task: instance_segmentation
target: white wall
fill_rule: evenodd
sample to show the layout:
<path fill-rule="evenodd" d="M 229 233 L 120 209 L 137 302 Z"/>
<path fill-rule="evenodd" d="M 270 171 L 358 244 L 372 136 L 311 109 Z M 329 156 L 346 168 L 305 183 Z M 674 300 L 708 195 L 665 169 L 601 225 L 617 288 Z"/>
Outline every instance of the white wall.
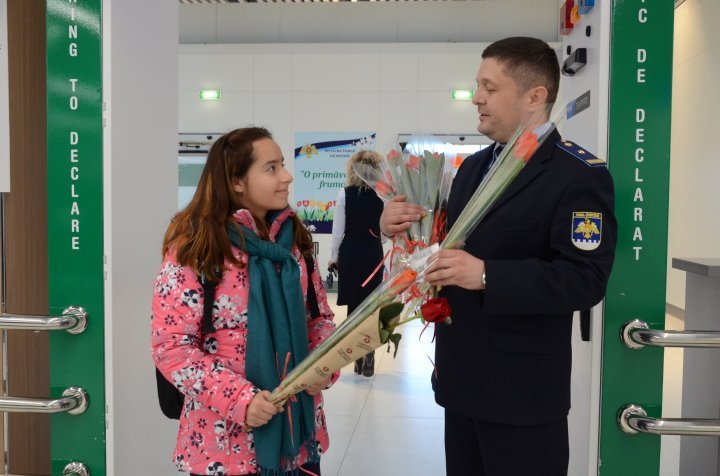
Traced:
<path fill-rule="evenodd" d="M 108 474 L 149 476 L 177 474 L 170 462 L 178 424 L 165 418 L 158 408 L 153 365 L 150 355 L 150 311 L 153 281 L 161 262 L 160 248 L 163 233 L 177 206 L 177 68 L 178 0 L 123 0 L 119 1 L 105 0 L 103 4 L 104 70 L 104 95 L 107 102 L 104 157 L 105 173 L 105 242 L 107 258 L 106 309 L 106 363 L 107 401 L 109 409 L 107 437 Z"/>
<path fill-rule="evenodd" d="M 363 44 L 239 45 L 181 45 L 179 67 L 179 130 L 186 133 L 221 132 L 253 124 L 267 127 L 274 135 L 286 158 L 292 158 L 296 131 L 376 131 L 378 151 L 384 152 L 401 133 L 445 133 L 466 135 L 476 133 L 477 113 L 470 101 L 451 101 L 451 89 L 472 89 L 484 44 L 465 43 L 461 44 Z M 315 235 L 320 247 L 319 261 L 322 270 L 329 259 L 330 235 Z M 222 88 L 222 101 L 199 101 L 198 91 L 206 88 Z M 293 172 L 292 159 L 286 165 Z"/>
<path fill-rule="evenodd" d="M 559 0 L 468 1 L 358 2 L 328 3 L 246 3 L 211 6 L 205 5 L 184 5 L 180 7 L 180 43 L 225 43 L 229 44 L 256 43 L 304 43 L 451 42 L 489 42 L 508 36 L 533 36 L 549 41 L 558 41 Z"/>
<path fill-rule="evenodd" d="M 720 55 L 717 50 L 720 45 L 720 31 L 717 27 L 717 22 L 720 17 L 720 3 L 715 0 L 687 0 L 675 10 L 675 26 L 674 43 L 670 187 L 668 283 L 667 302 L 685 309 L 685 272 L 671 269 L 671 257 L 687 257 L 720 258 L 720 221 L 717 216 L 720 205 L 720 155 L 713 141 L 718 135 L 718 112 L 720 108 Z"/>

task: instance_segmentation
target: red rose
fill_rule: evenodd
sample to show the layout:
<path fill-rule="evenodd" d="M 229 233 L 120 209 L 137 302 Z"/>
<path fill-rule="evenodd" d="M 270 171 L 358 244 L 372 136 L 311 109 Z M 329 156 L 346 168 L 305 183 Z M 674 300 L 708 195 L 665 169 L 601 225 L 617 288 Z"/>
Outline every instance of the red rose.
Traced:
<path fill-rule="evenodd" d="M 447 299 L 445 298 L 431 298 L 421 306 L 421 313 L 424 320 L 428 322 L 433 322 L 435 323 L 444 321 L 450 317 L 451 309 Z"/>

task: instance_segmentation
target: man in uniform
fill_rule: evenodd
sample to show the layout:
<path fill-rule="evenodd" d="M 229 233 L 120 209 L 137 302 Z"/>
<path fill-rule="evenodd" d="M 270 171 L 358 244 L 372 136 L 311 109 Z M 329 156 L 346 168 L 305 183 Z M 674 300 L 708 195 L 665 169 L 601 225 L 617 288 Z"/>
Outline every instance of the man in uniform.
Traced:
<path fill-rule="evenodd" d="M 566 476 L 569 458 L 567 416 L 570 407 L 571 327 L 574 311 L 590 308 L 603 298 L 614 258 L 616 239 L 613 183 L 604 162 L 569 141 L 563 141 L 555 130 L 468 238 L 462 250 L 442 250 L 437 255 L 437 262 L 425 277 L 430 284 L 441 285 L 451 307 L 452 325 L 437 325 L 436 366 L 432 381 L 437 403 L 445 408 L 445 443 L 447 475 L 528 476 Z M 479 112 L 479 131 L 497 142 L 464 160 L 452 186 L 447 209 L 449 226 L 453 225 L 497 155 L 516 129 L 537 112 L 556 100 L 559 81 L 559 65 L 554 51 L 542 40 L 518 37 L 501 40 L 486 47 L 477 77 L 477 88 L 473 100 Z M 386 204 L 381 220 L 382 232 L 390 237 L 408 228 L 410 222 L 419 219 L 423 209 L 400 198 Z"/>

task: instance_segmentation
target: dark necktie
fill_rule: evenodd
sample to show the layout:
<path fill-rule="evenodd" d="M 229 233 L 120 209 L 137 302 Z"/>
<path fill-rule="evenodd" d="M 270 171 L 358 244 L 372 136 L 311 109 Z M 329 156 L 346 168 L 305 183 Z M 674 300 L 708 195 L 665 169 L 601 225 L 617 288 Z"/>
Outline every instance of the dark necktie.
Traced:
<path fill-rule="evenodd" d="M 500 144 L 498 144 L 493 151 L 491 159 L 488 164 L 488 165 L 484 172 L 483 177 L 487 174 L 501 153 L 504 147 L 504 145 Z"/>

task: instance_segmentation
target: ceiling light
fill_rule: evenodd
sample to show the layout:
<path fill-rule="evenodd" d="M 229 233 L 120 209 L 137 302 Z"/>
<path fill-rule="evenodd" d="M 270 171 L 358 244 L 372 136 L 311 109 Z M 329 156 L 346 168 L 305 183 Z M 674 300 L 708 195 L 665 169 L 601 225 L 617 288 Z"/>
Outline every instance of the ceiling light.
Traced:
<path fill-rule="evenodd" d="M 201 100 L 210 101 L 217 101 L 221 99 L 221 90 L 217 89 L 216 90 L 212 90 L 208 89 L 210 90 L 201 90 L 200 93 L 200 98 Z"/>
<path fill-rule="evenodd" d="M 467 101 L 472 100 L 474 94 L 472 90 L 452 90 L 451 94 L 451 98 L 454 100 L 461 101 Z"/>

